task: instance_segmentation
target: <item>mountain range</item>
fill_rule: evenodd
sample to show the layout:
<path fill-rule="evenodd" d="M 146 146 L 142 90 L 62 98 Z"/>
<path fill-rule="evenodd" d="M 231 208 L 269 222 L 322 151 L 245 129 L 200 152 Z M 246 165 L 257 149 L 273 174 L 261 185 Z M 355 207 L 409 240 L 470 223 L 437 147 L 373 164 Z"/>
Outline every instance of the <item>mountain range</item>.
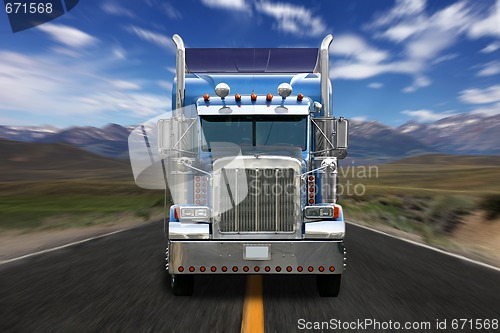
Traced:
<path fill-rule="evenodd" d="M 388 162 L 409 156 L 428 153 L 439 153 L 459 155 L 500 155 L 500 115 L 485 117 L 479 115 L 465 114 L 460 114 L 429 123 L 410 122 L 398 127 L 391 127 L 375 121 L 350 121 L 349 150 L 349 160 L 370 163 Z M 43 127 L 24 127 L 0 126 L 0 138 L 13 141 L 45 143 L 65 143 L 102 156 L 123 159 L 128 158 L 128 136 L 134 126 L 125 127 L 115 124 L 110 124 L 102 128 L 88 126 L 59 129 L 51 126 Z"/>

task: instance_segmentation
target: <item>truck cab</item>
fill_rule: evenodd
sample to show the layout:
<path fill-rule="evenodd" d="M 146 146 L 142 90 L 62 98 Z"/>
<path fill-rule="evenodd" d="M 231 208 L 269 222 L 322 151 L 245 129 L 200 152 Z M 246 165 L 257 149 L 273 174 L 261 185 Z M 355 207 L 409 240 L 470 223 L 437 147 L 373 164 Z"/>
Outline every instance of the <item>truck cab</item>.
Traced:
<path fill-rule="evenodd" d="M 221 274 L 315 274 L 320 296 L 338 296 L 345 267 L 345 225 L 342 206 L 337 203 L 338 161 L 347 155 L 348 120 L 333 117 L 328 51 L 333 38 L 329 34 L 318 48 L 245 48 L 237 49 L 185 48 L 181 36 L 173 35 L 176 48 L 176 76 L 172 91 L 173 112 L 157 120 L 157 145 L 155 153 L 162 166 L 161 170 L 173 200 L 164 229 L 167 242 L 166 265 L 174 295 L 192 295 L 196 275 Z"/>

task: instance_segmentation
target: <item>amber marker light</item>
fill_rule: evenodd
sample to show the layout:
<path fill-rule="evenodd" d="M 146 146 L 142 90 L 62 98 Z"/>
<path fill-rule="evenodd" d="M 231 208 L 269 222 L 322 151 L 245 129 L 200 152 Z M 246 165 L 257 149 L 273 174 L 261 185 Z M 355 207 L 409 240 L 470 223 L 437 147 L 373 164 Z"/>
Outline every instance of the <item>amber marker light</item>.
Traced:
<path fill-rule="evenodd" d="M 190 266 L 189 269 L 190 272 L 194 272 L 195 268 L 192 266 Z"/>
<path fill-rule="evenodd" d="M 304 97 L 304 95 L 299 93 L 297 96 L 297 100 L 300 101 L 302 101 Z"/>
<path fill-rule="evenodd" d="M 238 267 L 236 266 L 235 266 L 232 268 L 233 272 L 237 272 L 238 271 Z"/>
<path fill-rule="evenodd" d="M 227 267 L 225 266 L 224 266 L 220 269 L 224 272 L 228 271 L 227 270 Z"/>
<path fill-rule="evenodd" d="M 206 268 L 203 266 L 201 266 L 200 269 L 201 272 L 205 272 Z"/>
<path fill-rule="evenodd" d="M 324 267 L 322 266 L 320 266 L 319 269 L 320 272 L 323 272 L 324 271 Z"/>
<path fill-rule="evenodd" d="M 334 216 L 332 216 L 336 219 L 340 217 L 340 208 L 338 206 L 334 206 Z"/>
<path fill-rule="evenodd" d="M 308 269 L 309 272 L 313 272 L 314 268 L 311 266 L 309 266 Z"/>
<path fill-rule="evenodd" d="M 211 96 L 207 93 L 203 95 L 204 100 L 207 102 L 209 101 L 210 97 Z"/>
<path fill-rule="evenodd" d="M 248 266 L 244 266 L 243 269 L 244 272 L 248 272 L 249 271 L 249 267 Z"/>
<path fill-rule="evenodd" d="M 179 266 L 178 269 L 179 272 L 183 272 L 184 271 L 184 267 L 183 266 Z"/>
<path fill-rule="evenodd" d="M 287 266 L 286 269 L 289 273 L 290 272 L 292 271 L 292 267 L 291 266 Z"/>
<path fill-rule="evenodd" d="M 257 266 L 255 266 L 254 269 L 255 272 L 259 272 L 260 270 L 261 269 Z"/>
<path fill-rule="evenodd" d="M 235 94 L 235 99 L 237 102 L 241 101 L 241 95 L 239 94 Z"/>
<path fill-rule="evenodd" d="M 335 270 L 334 266 L 330 266 L 330 269 L 329 267 L 330 272 L 334 272 Z"/>
<path fill-rule="evenodd" d="M 268 101 L 272 101 L 273 95 L 269 93 L 266 95 L 266 100 Z"/>
<path fill-rule="evenodd" d="M 298 266 L 297 269 L 298 272 L 302 272 L 303 271 L 303 267 L 302 266 Z"/>
<path fill-rule="evenodd" d="M 217 268 L 214 266 L 212 266 L 211 269 L 212 272 L 216 272 Z"/>
<path fill-rule="evenodd" d="M 257 99 L 257 95 L 254 93 L 251 94 L 251 99 L 252 101 L 256 101 Z"/>

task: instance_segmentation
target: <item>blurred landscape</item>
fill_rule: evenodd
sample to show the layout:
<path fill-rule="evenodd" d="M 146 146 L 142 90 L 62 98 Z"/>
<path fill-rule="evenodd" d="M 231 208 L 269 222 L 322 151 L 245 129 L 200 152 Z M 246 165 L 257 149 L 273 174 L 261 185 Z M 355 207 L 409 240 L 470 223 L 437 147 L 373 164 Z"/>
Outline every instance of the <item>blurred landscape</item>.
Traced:
<path fill-rule="evenodd" d="M 458 115 L 427 124 L 410 123 L 394 128 L 375 122 L 352 121 L 349 157 L 341 162 L 339 173 L 340 185 L 346 188 L 338 200 L 345 207 L 347 220 L 368 225 L 436 246 L 482 259 L 500 266 L 500 183 L 500 136 L 500 116 L 484 117 L 473 115 Z M 103 128 L 83 127 L 60 129 L 52 127 L 14 127 L 0 126 L 0 151 L 2 158 L 0 169 L 0 232 L 14 232 L 43 231 L 105 225 L 118 225 L 132 221 L 146 221 L 162 218 L 163 192 L 140 189 L 135 184 L 128 159 L 127 138 L 132 128 L 111 124 Z"/>

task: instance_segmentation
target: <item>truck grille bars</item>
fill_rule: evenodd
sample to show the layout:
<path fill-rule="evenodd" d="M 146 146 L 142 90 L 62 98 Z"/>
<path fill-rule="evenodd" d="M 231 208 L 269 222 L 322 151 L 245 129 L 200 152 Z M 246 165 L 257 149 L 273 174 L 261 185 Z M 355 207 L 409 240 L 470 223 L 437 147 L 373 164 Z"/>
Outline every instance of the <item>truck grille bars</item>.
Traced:
<path fill-rule="evenodd" d="M 301 204 L 302 200 L 301 191 L 302 182 L 300 177 L 301 163 L 299 159 L 285 156 L 251 156 L 247 155 L 233 158 L 221 158 L 214 161 L 213 186 L 212 198 L 213 206 L 213 237 L 217 239 L 252 238 L 257 239 L 261 238 L 266 239 L 276 234 L 280 234 L 287 239 L 301 238 Z"/>

